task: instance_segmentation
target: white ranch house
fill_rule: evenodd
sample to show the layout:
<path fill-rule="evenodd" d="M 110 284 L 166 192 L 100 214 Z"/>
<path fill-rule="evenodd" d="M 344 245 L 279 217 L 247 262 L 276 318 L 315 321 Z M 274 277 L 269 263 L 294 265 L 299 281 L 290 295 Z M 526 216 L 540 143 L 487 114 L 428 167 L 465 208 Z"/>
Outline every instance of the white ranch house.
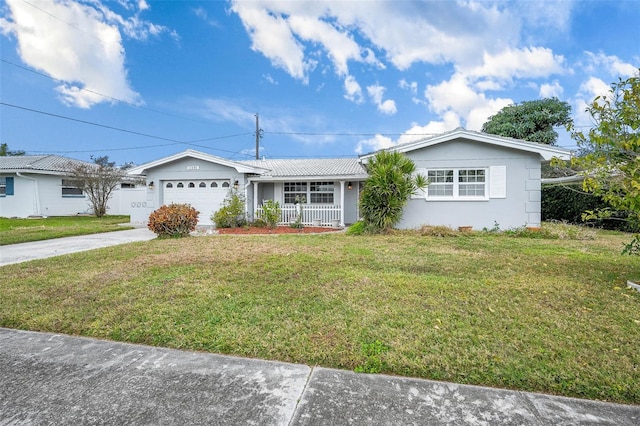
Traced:
<path fill-rule="evenodd" d="M 65 157 L 53 155 L 42 155 L 40 156 L 0 156 L 0 217 L 15 217 L 20 218 L 50 216 L 66 216 L 91 213 L 91 207 L 87 198 L 81 189 L 75 187 L 69 176 L 75 166 L 93 164 Z M 108 204 L 107 214 L 118 215 L 128 215 L 134 205 L 144 202 L 146 194 L 146 188 L 142 185 L 137 185 L 132 182 L 123 182 L 114 192 Z"/>
<path fill-rule="evenodd" d="M 211 225 L 210 217 L 220 206 L 231 187 L 236 188 L 246 196 L 246 214 L 251 219 L 260 213 L 264 200 L 276 200 L 282 208 L 281 223 L 289 223 L 296 215 L 296 199 L 305 201 L 303 223 L 309 226 L 317 222 L 325 226 L 345 226 L 359 219 L 358 205 L 359 191 L 367 177 L 366 164 L 375 153 L 355 158 L 327 159 L 279 159 L 234 161 L 192 150 L 187 150 L 131 169 L 130 174 L 145 177 L 147 182 L 146 199 L 134 206 L 131 212 L 132 222 L 146 222 L 149 214 L 162 205 L 173 202 L 190 204 L 200 211 L 200 225 Z M 430 184 L 425 191 L 414 195 L 405 209 L 399 228 L 414 228 L 422 225 L 471 226 L 476 229 L 491 228 L 497 223 L 502 229 L 523 226 L 538 227 L 541 220 L 541 163 L 556 157 L 568 159 L 572 153 L 561 148 L 459 129 L 443 134 L 390 148 L 405 154 L 414 161 L 419 172 L 429 178 Z"/>

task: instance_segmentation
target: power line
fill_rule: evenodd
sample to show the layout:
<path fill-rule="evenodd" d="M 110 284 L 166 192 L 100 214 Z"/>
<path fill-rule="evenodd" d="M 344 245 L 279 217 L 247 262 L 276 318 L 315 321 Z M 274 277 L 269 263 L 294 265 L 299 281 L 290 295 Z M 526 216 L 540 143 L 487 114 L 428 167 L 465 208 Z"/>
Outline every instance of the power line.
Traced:
<path fill-rule="evenodd" d="M 224 139 L 241 136 L 250 135 L 250 132 L 246 133 L 227 135 L 191 141 L 183 141 L 149 134 L 97 123 L 43 111 L 16 105 L 11 104 L 4 102 L 0 102 L 1 105 L 30 112 L 67 120 L 89 125 L 108 129 L 150 138 L 167 141 L 172 143 L 158 145 L 128 148 L 121 148 L 103 149 L 98 151 L 118 151 L 176 145 L 186 145 L 236 154 L 236 152 L 217 148 L 212 148 L 207 146 L 199 145 L 196 143 L 206 141 Z M 89 151 L 85 150 L 75 150 L 71 151 L 56 151 L 62 153 L 69 153 L 92 152 L 96 150 Z"/>
<path fill-rule="evenodd" d="M 210 124 L 210 122 L 182 116 L 166 112 L 135 104 L 131 102 L 85 88 L 78 88 L 82 91 L 97 95 L 107 99 L 125 104 L 135 108 L 145 110 L 164 115 L 186 120 L 208 124 Z M 66 84 L 67 82 L 29 68 L 1 58 L 0 61 L 18 68 L 49 79 L 58 83 Z"/>
<path fill-rule="evenodd" d="M 25 0 L 23 0 L 23 2 L 36 9 L 63 23 L 89 36 L 101 42 L 102 42 L 102 40 L 94 35 L 85 31 L 79 27 L 76 26 L 68 22 L 37 6 Z"/>

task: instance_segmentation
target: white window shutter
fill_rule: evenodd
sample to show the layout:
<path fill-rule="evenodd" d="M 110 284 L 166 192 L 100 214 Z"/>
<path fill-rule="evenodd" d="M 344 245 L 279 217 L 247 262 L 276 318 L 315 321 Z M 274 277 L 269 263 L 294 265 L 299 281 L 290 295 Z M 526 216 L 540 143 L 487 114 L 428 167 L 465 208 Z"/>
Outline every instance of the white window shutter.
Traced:
<path fill-rule="evenodd" d="M 489 171 L 489 198 L 506 198 L 506 166 L 490 166 Z"/>

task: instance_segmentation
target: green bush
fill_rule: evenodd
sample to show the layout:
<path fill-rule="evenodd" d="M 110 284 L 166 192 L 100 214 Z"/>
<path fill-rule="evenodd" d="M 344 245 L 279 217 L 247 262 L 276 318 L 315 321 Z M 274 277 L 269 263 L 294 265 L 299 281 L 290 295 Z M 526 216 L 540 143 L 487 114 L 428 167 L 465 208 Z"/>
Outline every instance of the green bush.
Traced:
<path fill-rule="evenodd" d="M 245 199 L 237 190 L 231 189 L 223 202 L 222 207 L 211 216 L 211 219 L 217 228 L 233 228 L 245 226 L 247 224 L 247 220 L 245 212 Z"/>
<path fill-rule="evenodd" d="M 364 222 L 362 221 L 358 221 L 353 224 L 347 228 L 346 233 L 346 235 L 362 235 L 366 233 L 366 226 Z"/>
<path fill-rule="evenodd" d="M 555 221 L 566 222 L 574 224 L 585 224 L 581 216 L 587 211 L 595 211 L 608 208 L 610 206 L 598 196 L 589 193 L 585 193 L 581 183 L 564 185 L 546 185 L 542 187 L 542 200 L 541 204 L 542 212 L 542 221 Z M 627 221 L 627 214 L 623 212 L 615 212 L 615 210 L 609 218 L 600 219 L 589 221 L 587 224 L 600 228 L 630 232 L 638 232 L 640 229 Z"/>
<path fill-rule="evenodd" d="M 388 232 L 400 221 L 405 207 L 411 195 L 426 187 L 428 183 L 427 178 L 420 174 L 413 174 L 416 170 L 415 164 L 403 154 L 398 152 L 380 151 L 367 163 L 367 171 L 369 176 L 365 182 L 363 189 L 360 195 L 360 210 L 363 220 L 367 226 L 367 230 L 374 232 Z"/>
<path fill-rule="evenodd" d="M 281 209 L 279 203 L 272 200 L 269 200 L 262 204 L 262 212 L 259 219 L 261 219 L 266 223 L 268 228 L 275 228 L 277 224 L 280 219 L 281 213 Z"/>
<path fill-rule="evenodd" d="M 179 237 L 188 236 L 190 232 L 194 231 L 198 222 L 199 211 L 187 204 L 175 204 L 171 204 L 162 206 L 150 214 L 147 227 L 161 238 L 172 237 Z"/>

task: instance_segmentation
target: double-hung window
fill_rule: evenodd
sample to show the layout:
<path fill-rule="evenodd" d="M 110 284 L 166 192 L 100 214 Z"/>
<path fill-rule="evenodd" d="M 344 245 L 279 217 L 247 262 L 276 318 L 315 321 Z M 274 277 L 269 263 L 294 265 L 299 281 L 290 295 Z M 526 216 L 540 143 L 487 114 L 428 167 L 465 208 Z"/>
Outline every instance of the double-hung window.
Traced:
<path fill-rule="evenodd" d="M 80 197 L 84 196 L 82 189 L 76 186 L 77 185 L 73 180 L 67 179 L 62 179 L 62 197 Z"/>
<path fill-rule="evenodd" d="M 295 204 L 297 200 L 307 199 L 307 182 L 284 182 L 284 204 Z"/>
<path fill-rule="evenodd" d="M 333 204 L 334 200 L 334 182 L 310 182 L 310 204 Z"/>
<path fill-rule="evenodd" d="M 9 195 L 14 195 L 14 178 L 12 177 L 0 177 L 0 197 L 11 196 Z"/>
<path fill-rule="evenodd" d="M 426 189 L 426 199 L 449 199 L 453 200 L 460 199 L 488 199 L 488 188 L 487 169 L 482 168 L 480 169 L 436 169 L 427 171 L 427 176 L 429 183 Z"/>
<path fill-rule="evenodd" d="M 334 183 L 326 181 L 324 182 L 284 182 L 284 204 L 293 204 L 300 200 L 306 200 L 307 203 L 312 204 L 334 204 Z"/>

